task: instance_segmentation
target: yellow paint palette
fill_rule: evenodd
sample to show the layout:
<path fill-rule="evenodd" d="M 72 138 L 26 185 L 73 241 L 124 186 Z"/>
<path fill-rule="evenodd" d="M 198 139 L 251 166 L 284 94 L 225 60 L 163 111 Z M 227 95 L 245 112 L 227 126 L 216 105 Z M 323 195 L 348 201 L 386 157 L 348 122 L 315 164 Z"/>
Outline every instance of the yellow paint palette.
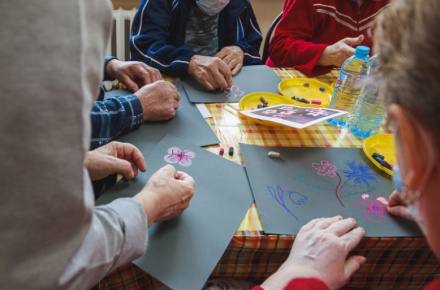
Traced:
<path fill-rule="evenodd" d="M 284 96 L 268 92 L 255 92 L 245 96 L 240 100 L 239 104 L 240 110 L 248 110 L 257 109 L 259 104 L 263 104 L 260 100 L 262 96 L 267 102 L 269 107 L 272 106 L 280 105 L 284 104 L 297 105 L 293 100 Z M 276 127 L 285 126 L 285 125 L 269 121 L 256 119 L 245 116 L 250 119 L 251 119 L 255 122 L 267 126 Z"/>
<path fill-rule="evenodd" d="M 305 107 L 314 107 L 327 108 L 330 103 L 333 90 L 328 84 L 322 82 L 315 79 L 307 78 L 292 78 L 281 81 L 278 86 L 278 89 L 280 93 L 290 99 L 293 97 L 307 99 L 310 103 L 308 104 L 300 101 L 292 100 L 294 103 L 294 105 Z M 321 104 L 312 104 L 312 100 L 317 100 L 321 101 Z"/>
<path fill-rule="evenodd" d="M 377 153 L 384 156 L 387 163 L 394 165 L 396 161 L 394 142 L 392 134 L 379 134 L 367 138 L 363 140 L 362 148 L 367 157 L 371 160 L 373 164 L 381 170 L 392 176 L 393 175 L 393 171 L 383 166 L 372 157 L 373 153 Z"/>

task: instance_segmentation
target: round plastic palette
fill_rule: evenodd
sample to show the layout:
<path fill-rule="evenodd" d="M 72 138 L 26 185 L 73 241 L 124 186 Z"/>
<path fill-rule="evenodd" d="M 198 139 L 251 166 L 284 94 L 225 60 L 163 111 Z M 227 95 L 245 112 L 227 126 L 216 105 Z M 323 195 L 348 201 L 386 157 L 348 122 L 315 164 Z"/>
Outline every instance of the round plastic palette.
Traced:
<path fill-rule="evenodd" d="M 382 166 L 372 157 L 373 153 L 377 153 L 384 156 L 387 163 L 394 165 L 396 162 L 394 143 L 392 134 L 379 134 L 367 138 L 363 140 L 362 148 L 367 157 L 371 160 L 373 164 L 381 170 L 392 176 L 393 174 L 392 170 Z"/>
<path fill-rule="evenodd" d="M 297 101 L 292 99 L 295 105 L 299 106 L 308 107 L 317 107 L 326 108 L 329 106 L 331 98 L 333 91 L 329 85 L 315 79 L 305 78 L 291 78 L 282 81 L 279 83 L 278 88 L 279 92 L 290 99 L 293 97 L 307 99 L 310 103 L 308 104 L 303 102 Z M 312 104 L 312 100 L 317 100 L 321 101 L 321 104 Z"/>
<path fill-rule="evenodd" d="M 284 96 L 272 93 L 266 92 L 256 92 L 246 95 L 240 100 L 239 104 L 240 110 L 248 110 L 257 109 L 259 104 L 263 104 L 260 99 L 262 97 L 268 102 L 268 106 L 272 106 L 285 104 L 296 105 L 293 100 Z M 284 126 L 285 125 L 269 121 L 252 118 L 245 116 L 257 123 L 267 126 L 276 127 Z"/>

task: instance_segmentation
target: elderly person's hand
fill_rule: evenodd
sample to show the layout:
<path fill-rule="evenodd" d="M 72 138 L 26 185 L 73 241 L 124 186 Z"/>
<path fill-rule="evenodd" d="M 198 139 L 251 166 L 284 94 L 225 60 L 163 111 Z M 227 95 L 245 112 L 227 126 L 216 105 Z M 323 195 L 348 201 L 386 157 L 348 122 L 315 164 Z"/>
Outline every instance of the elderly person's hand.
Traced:
<path fill-rule="evenodd" d="M 225 47 L 215 55 L 217 57 L 223 60 L 228 66 L 231 71 L 233 76 L 237 74 L 241 69 L 243 65 L 244 53 L 242 49 L 240 47 L 236 46 L 227 46 L 229 47 Z"/>
<path fill-rule="evenodd" d="M 178 171 L 171 165 L 165 165 L 152 175 L 143 189 L 143 190 L 134 197 L 143 207 L 147 216 L 149 226 L 155 222 L 167 220 L 181 215 L 185 209 L 189 206 L 190 200 L 193 196 L 195 183 L 193 178 L 184 172 Z"/>
<path fill-rule="evenodd" d="M 362 43 L 364 39 L 363 34 L 355 38 L 345 38 L 334 44 L 326 47 L 316 65 L 324 66 L 328 66 L 332 65 L 337 67 L 341 67 L 344 61 L 355 53 L 355 49 L 354 47 Z"/>
<path fill-rule="evenodd" d="M 193 77 L 204 87 L 208 90 L 214 90 L 218 88 L 228 88 L 232 86 L 232 76 L 231 71 L 227 64 L 223 60 L 218 57 L 202 56 L 198 55 L 194 55 L 191 59 L 189 64 L 188 73 Z"/>
<path fill-rule="evenodd" d="M 162 79 L 160 72 L 156 69 L 149 66 L 141 62 L 133 61 L 121 61 L 116 59 L 112 59 L 107 63 L 106 67 L 106 71 L 109 76 L 119 81 L 125 85 L 130 91 L 135 92 L 141 87 L 145 85 L 149 84 Z"/>
<path fill-rule="evenodd" d="M 355 220 L 351 218 L 343 219 L 339 216 L 329 218 L 321 218 L 312 220 L 301 228 L 295 240 L 288 258 L 277 271 L 264 282 L 261 286 L 265 289 L 283 289 L 289 282 L 295 278 L 316 278 L 322 281 L 331 289 L 338 289 L 343 286 L 365 261 L 365 258 L 360 256 L 352 256 L 347 259 L 347 256 L 361 240 L 365 233 L 363 228 L 355 228 L 356 224 Z"/>
<path fill-rule="evenodd" d="M 113 141 L 92 151 L 87 152 L 85 159 L 85 165 L 92 181 L 104 178 L 115 173 L 121 174 L 128 179 L 132 179 L 138 175 L 138 169 L 145 173 L 146 167 L 143 155 L 136 147 L 130 144 Z"/>
<path fill-rule="evenodd" d="M 143 111 L 143 121 L 154 121 L 167 120 L 174 117 L 179 106 L 180 97 L 177 91 L 177 89 L 172 83 L 161 80 L 144 86 L 134 93 L 137 96 L 141 103 Z"/>
<path fill-rule="evenodd" d="M 415 220 L 413 216 L 409 210 L 405 201 L 403 201 L 397 191 L 394 191 L 390 196 L 388 203 L 388 212 L 393 215 L 412 221 L 416 221 Z"/>

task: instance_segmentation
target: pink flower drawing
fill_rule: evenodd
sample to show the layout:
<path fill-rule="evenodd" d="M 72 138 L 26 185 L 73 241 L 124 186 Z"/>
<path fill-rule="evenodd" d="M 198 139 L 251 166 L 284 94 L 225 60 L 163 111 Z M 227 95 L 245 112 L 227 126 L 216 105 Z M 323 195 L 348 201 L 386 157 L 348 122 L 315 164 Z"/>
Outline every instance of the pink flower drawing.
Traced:
<path fill-rule="evenodd" d="M 310 115 L 316 117 L 321 115 L 324 116 L 328 116 L 329 114 L 329 113 L 323 110 L 319 109 L 307 109 L 306 112 L 307 112 L 306 115 Z"/>
<path fill-rule="evenodd" d="M 278 114 L 287 116 L 291 115 L 295 113 L 295 111 L 286 111 L 284 112 L 279 112 Z"/>
<path fill-rule="evenodd" d="M 234 86 L 234 85 L 230 88 L 228 88 L 224 90 L 224 92 L 226 95 L 227 93 L 226 98 L 234 99 L 238 97 L 243 96 L 244 92 L 245 91 L 240 90 L 238 86 Z"/>
<path fill-rule="evenodd" d="M 278 109 L 283 110 L 284 110 L 290 114 L 292 114 L 298 112 L 298 109 L 296 109 L 292 107 L 281 107 Z"/>
<path fill-rule="evenodd" d="M 354 207 L 360 211 L 364 213 L 365 217 L 370 221 L 376 223 L 380 223 L 384 219 L 392 220 L 387 211 L 388 200 L 383 197 L 375 197 L 369 194 L 361 194 L 361 200 L 353 202 Z"/>
<path fill-rule="evenodd" d="M 288 111 L 284 112 L 279 112 L 271 117 L 276 118 L 282 118 L 280 119 L 286 118 L 290 115 L 294 113 L 293 111 Z"/>
<path fill-rule="evenodd" d="M 317 170 L 317 174 L 323 176 L 328 176 L 332 178 L 336 177 L 336 173 L 337 167 L 326 160 L 322 160 L 321 163 L 312 163 L 312 167 Z"/>
<path fill-rule="evenodd" d="M 194 152 L 187 150 L 182 150 L 176 147 L 172 147 L 168 149 L 168 154 L 164 156 L 164 160 L 168 163 L 173 164 L 177 163 L 182 166 L 187 167 L 191 166 L 192 164 L 192 159 L 196 157 L 196 155 Z"/>
<path fill-rule="evenodd" d="M 277 110 L 271 109 L 267 109 L 269 110 L 266 110 L 260 113 L 267 114 L 265 115 L 273 114 L 277 113 Z"/>

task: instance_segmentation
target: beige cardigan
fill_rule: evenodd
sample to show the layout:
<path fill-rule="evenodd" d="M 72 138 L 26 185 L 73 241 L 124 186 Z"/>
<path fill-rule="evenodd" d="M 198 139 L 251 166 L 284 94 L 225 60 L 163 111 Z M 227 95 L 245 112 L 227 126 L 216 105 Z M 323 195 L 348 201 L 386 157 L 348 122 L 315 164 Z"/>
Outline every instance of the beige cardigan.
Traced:
<path fill-rule="evenodd" d="M 1 0 L 0 7 L 0 194 L 0 289 L 87 289 L 94 285 L 109 271 L 142 255 L 146 251 L 148 226 L 145 214 L 141 206 L 131 199 L 120 199 L 107 206 L 95 208 L 91 184 L 83 163 L 85 154 L 90 142 L 90 109 L 101 79 L 105 47 L 109 40 L 111 20 L 111 4 L 105 0 L 48 0 L 40 1 L 18 0 Z"/>

